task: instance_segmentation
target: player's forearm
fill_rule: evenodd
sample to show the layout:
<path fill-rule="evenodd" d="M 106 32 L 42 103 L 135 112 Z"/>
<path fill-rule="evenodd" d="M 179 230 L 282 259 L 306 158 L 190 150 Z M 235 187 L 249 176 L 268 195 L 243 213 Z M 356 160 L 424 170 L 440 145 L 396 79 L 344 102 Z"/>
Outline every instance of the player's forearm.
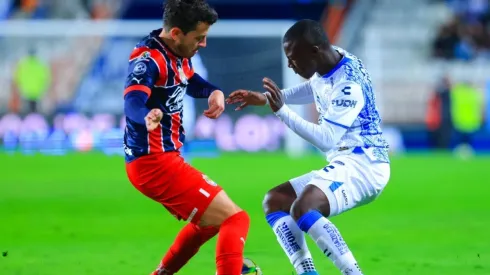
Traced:
<path fill-rule="evenodd" d="M 283 106 L 276 114 L 289 128 L 304 139 L 309 142 L 316 147 L 325 152 L 329 150 L 337 144 L 345 133 L 345 129 L 338 127 L 334 125 L 329 125 L 323 126 L 313 123 L 307 121 L 302 118 L 297 114 L 290 109 L 287 105 L 283 105 Z"/>
<path fill-rule="evenodd" d="M 313 103 L 314 101 L 313 91 L 312 89 L 309 81 L 307 81 L 293 87 L 281 90 L 281 91 L 284 96 L 286 104 L 297 104 L 297 105 Z"/>
<path fill-rule="evenodd" d="M 149 97 L 143 92 L 134 91 L 127 94 L 124 99 L 124 112 L 127 117 L 133 121 L 139 124 L 145 125 L 145 116 L 151 111 L 146 106 L 146 101 Z"/>
<path fill-rule="evenodd" d="M 208 98 L 211 94 L 213 91 L 218 90 L 222 90 L 221 89 L 212 84 L 205 80 L 199 75 L 196 73 L 189 79 L 189 83 L 187 87 L 187 94 L 195 98 Z"/>

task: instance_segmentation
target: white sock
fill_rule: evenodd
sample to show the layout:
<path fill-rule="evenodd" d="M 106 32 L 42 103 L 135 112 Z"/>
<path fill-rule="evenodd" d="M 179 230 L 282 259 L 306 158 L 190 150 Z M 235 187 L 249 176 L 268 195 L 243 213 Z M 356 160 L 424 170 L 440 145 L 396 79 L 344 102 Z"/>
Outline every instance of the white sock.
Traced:
<path fill-rule="evenodd" d="M 335 225 L 316 211 L 310 211 L 301 217 L 298 221 L 298 225 L 303 231 L 307 232 L 327 257 L 331 259 L 336 267 L 345 275 L 363 275 L 352 253 L 343 239 Z"/>
<path fill-rule="evenodd" d="M 276 235 L 279 243 L 288 257 L 291 263 L 294 267 L 298 275 L 308 272 L 316 271 L 310 252 L 307 246 L 304 234 L 290 215 L 284 212 L 276 212 L 268 215 L 266 220 L 271 224 L 273 231 Z"/>

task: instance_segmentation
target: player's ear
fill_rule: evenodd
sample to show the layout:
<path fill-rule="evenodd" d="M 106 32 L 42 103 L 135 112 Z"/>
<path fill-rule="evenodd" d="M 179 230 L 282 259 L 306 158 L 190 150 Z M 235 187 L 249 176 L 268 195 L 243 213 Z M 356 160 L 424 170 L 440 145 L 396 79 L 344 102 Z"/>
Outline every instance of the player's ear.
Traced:
<path fill-rule="evenodd" d="M 170 36 L 171 36 L 173 40 L 177 40 L 183 33 L 182 30 L 176 27 L 170 29 Z"/>

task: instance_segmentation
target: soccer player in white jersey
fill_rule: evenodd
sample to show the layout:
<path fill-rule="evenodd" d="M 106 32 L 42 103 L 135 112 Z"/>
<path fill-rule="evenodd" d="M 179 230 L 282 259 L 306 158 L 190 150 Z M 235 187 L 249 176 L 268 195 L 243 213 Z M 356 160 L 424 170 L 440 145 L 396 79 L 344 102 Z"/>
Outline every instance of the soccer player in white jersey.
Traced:
<path fill-rule="evenodd" d="M 240 90 L 234 92 L 226 99 L 229 104 L 240 103 L 237 111 L 249 105 L 269 105 L 272 110 L 290 129 L 325 153 L 329 164 L 323 168 L 305 174 L 273 188 L 266 195 L 263 205 L 267 220 L 276 235 L 279 242 L 298 274 L 318 275 L 305 240 L 304 232 L 310 236 L 324 253 L 344 275 L 353 275 L 362 274 L 360 267 L 337 228 L 328 218 L 373 201 L 382 191 L 390 178 L 390 167 L 388 155 L 388 145 L 382 136 L 380 125 L 381 120 L 376 105 L 371 81 L 361 61 L 353 55 L 337 47 L 331 45 L 322 27 L 318 22 L 310 20 L 300 20 L 288 30 L 283 39 L 283 46 L 291 68 L 299 75 L 309 80 L 295 87 L 281 90 L 277 86 L 273 81 L 267 78 L 263 80 L 265 93 Z M 317 124 L 306 121 L 288 107 L 288 104 L 308 104 L 314 102 L 320 115 Z"/>

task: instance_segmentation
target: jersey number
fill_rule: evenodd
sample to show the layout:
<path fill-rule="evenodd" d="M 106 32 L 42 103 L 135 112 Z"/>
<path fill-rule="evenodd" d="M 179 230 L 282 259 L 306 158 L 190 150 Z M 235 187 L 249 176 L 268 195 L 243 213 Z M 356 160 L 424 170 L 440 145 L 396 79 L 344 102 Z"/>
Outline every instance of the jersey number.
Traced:
<path fill-rule="evenodd" d="M 348 91 L 352 90 L 351 89 L 351 88 L 350 86 L 348 86 L 344 87 L 341 91 L 344 95 L 349 95 L 352 93 Z"/>

